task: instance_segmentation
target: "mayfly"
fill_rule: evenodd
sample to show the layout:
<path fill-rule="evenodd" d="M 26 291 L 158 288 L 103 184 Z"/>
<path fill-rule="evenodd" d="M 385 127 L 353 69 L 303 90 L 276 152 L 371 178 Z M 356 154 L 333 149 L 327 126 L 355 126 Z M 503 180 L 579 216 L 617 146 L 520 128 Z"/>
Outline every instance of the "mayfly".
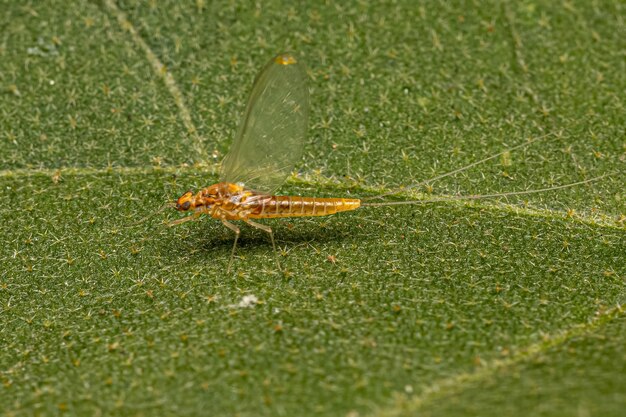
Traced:
<path fill-rule="evenodd" d="M 301 157 L 306 136 L 309 111 L 309 95 L 304 67 L 292 54 L 282 53 L 270 60 L 256 78 L 240 125 L 231 149 L 222 162 L 220 182 L 196 192 L 188 191 L 178 198 L 175 204 L 175 210 L 194 213 L 189 216 L 170 222 L 170 226 L 197 219 L 202 215 L 208 215 L 219 220 L 235 234 L 228 270 L 231 268 L 240 230 L 232 221 L 242 221 L 269 234 L 275 255 L 277 254 L 272 228 L 254 221 L 258 219 L 286 217 L 323 216 L 356 209 L 362 206 L 382 206 L 404 204 L 421 204 L 429 202 L 464 199 L 490 198 L 541 192 L 574 186 L 599 179 L 595 178 L 579 182 L 544 189 L 488 195 L 443 197 L 427 200 L 366 203 L 354 198 L 325 198 L 273 195 L 274 191 L 283 183 Z M 454 174 L 501 155 L 497 154 L 431 180 Z M 508 150 L 509 151 L 528 145 L 531 141 Z M 422 182 L 409 188 L 415 188 L 427 182 Z M 276 257 L 279 270 L 280 265 Z"/>

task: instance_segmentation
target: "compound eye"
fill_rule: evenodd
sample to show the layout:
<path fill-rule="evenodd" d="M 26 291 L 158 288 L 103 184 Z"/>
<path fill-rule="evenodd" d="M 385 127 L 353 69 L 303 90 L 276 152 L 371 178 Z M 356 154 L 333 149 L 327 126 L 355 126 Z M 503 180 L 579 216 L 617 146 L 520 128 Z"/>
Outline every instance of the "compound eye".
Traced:
<path fill-rule="evenodd" d="M 181 206 L 181 209 L 184 210 L 188 210 L 190 208 L 191 202 L 189 201 L 184 202 Z"/>

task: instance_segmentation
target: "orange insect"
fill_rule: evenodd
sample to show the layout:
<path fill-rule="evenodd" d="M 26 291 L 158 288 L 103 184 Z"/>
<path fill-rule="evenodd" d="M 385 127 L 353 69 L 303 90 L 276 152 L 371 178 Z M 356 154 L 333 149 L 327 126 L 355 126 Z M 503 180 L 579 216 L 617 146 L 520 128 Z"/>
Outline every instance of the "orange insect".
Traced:
<path fill-rule="evenodd" d="M 255 82 L 247 104 L 246 112 L 230 152 L 223 161 L 221 172 L 221 182 L 194 193 L 189 191 L 178 198 L 175 208 L 180 211 L 192 211 L 194 215 L 169 223 L 174 225 L 195 219 L 203 213 L 217 219 L 236 234 L 229 266 L 230 270 L 240 230 L 231 220 L 240 220 L 269 233 L 275 253 L 276 251 L 272 229 L 268 226 L 257 223 L 251 219 L 305 216 L 323 216 L 360 207 L 360 200 L 339 198 L 313 198 L 286 196 L 275 196 L 271 193 L 282 184 L 302 155 L 307 129 L 309 109 L 309 97 L 305 70 L 292 54 L 280 54 L 272 59 L 259 74 Z"/>
<path fill-rule="evenodd" d="M 360 199 L 303 197 L 295 196 L 276 196 L 272 194 L 284 181 L 301 157 L 306 136 L 309 110 L 309 97 L 305 70 L 292 54 L 278 54 L 270 60 L 256 78 L 247 105 L 245 113 L 232 147 L 222 163 L 220 182 L 196 192 L 188 191 L 178 198 L 175 204 L 175 210 L 194 213 L 190 216 L 170 222 L 170 226 L 197 219 L 200 215 L 208 215 L 219 220 L 236 234 L 228 269 L 230 271 L 240 230 L 231 220 L 239 220 L 268 233 L 276 255 L 276 249 L 272 228 L 254 221 L 253 219 L 331 215 L 339 212 L 354 210 L 362 206 L 383 206 L 405 204 L 422 204 L 432 202 L 467 199 L 492 198 L 549 191 L 594 181 L 602 177 L 565 185 L 537 190 L 487 195 L 440 197 L 427 200 L 362 203 Z M 429 180 L 433 181 L 462 171 L 503 154 L 503 152 Z M 506 151 L 507 152 L 528 145 L 530 141 Z M 415 188 L 428 182 L 422 182 L 408 188 Z M 279 269 L 281 264 L 275 258 Z"/>

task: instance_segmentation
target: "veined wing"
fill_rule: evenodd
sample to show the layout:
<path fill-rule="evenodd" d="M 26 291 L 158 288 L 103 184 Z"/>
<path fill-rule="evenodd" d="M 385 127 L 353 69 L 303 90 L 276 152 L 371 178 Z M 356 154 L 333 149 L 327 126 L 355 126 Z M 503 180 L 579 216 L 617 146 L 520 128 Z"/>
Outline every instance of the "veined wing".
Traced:
<path fill-rule="evenodd" d="M 247 105 L 245 112 L 230 152 L 223 159 L 221 171 L 221 181 L 235 183 L 244 183 L 246 187 L 261 192 L 270 193 L 280 186 L 301 158 L 306 136 L 309 110 L 309 96 L 304 67 L 290 54 L 280 54 L 269 61 L 256 78 Z"/>

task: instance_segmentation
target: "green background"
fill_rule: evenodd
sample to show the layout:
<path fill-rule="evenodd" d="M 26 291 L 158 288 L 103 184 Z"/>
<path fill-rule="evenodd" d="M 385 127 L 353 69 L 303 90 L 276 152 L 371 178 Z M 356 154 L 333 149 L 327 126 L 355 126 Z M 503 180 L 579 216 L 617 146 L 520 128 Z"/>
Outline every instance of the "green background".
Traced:
<path fill-rule="evenodd" d="M 194 1 L 1 2 L 0 7 L 0 234 L 0 407 L 5 415 L 126 415 L 355 416 L 454 415 L 620 415 L 626 407 L 626 313 L 626 208 L 625 7 L 620 1 L 424 2 L 260 2 L 250 9 L 237 2 Z M 370 196 L 413 185 L 540 137 L 545 138 L 456 175 L 393 196 L 399 199 L 521 191 L 605 177 L 582 186 L 496 200 L 369 208 L 325 218 L 281 219 L 264 222 L 274 229 L 284 274 L 277 270 L 270 241 L 261 231 L 244 227 L 232 273 L 226 274 L 233 235 L 211 218 L 169 229 L 164 225 L 181 214 L 154 211 L 183 192 L 215 183 L 219 160 L 227 152 L 256 72 L 277 52 L 295 50 L 308 67 L 311 91 L 311 123 L 304 157 L 280 193 L 313 196 Z M 238 305 L 245 295 L 254 295 L 259 303 L 246 309 Z"/>

